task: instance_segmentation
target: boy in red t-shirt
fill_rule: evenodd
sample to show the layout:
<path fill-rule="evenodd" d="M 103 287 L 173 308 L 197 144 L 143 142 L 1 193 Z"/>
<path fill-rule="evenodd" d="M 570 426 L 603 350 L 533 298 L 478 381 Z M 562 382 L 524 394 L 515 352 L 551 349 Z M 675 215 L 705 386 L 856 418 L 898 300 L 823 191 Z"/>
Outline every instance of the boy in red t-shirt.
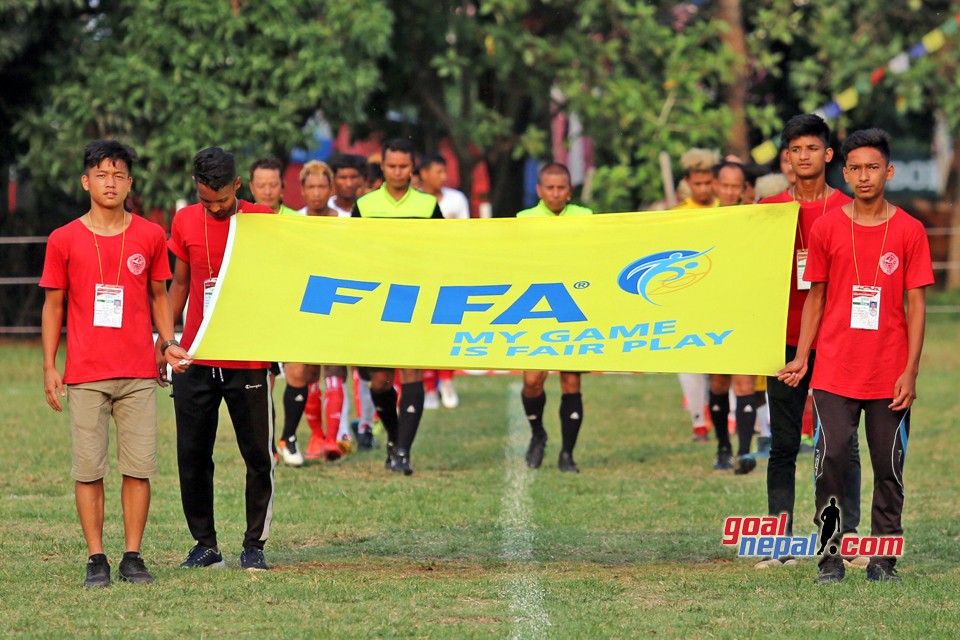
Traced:
<path fill-rule="evenodd" d="M 181 567 L 225 567 L 218 543 L 214 519 L 213 452 L 218 425 L 220 405 L 226 403 L 246 469 L 246 530 L 239 564 L 245 569 L 267 570 L 262 549 L 269 535 L 273 502 L 273 420 L 268 376 L 270 362 L 216 361 L 198 360 L 187 371 L 173 376 L 174 404 L 177 427 L 177 453 L 182 505 L 189 529 L 196 542 Z M 226 249 L 231 217 L 236 214 L 273 213 L 271 208 L 239 200 L 235 195 L 241 184 L 233 155 L 219 148 L 201 150 L 194 158 L 194 176 L 199 202 L 175 213 L 168 245 L 176 260 L 170 294 L 175 320 L 181 317 L 189 295 L 190 300 L 182 338 L 184 346 L 189 349 L 195 339 L 212 297 Z"/>
<path fill-rule="evenodd" d="M 816 525 L 833 497 L 843 505 L 850 437 L 858 428 L 861 411 L 865 416 L 866 433 L 874 475 L 871 527 L 872 536 L 902 536 L 903 472 L 909 429 L 910 408 L 915 398 L 925 320 L 925 287 L 934 282 L 927 238 L 921 223 L 884 199 L 885 183 L 894 176 L 888 135 L 877 128 L 852 133 L 842 145 L 844 178 L 854 191 L 854 201 L 821 217 L 812 228 L 805 278 L 812 286 L 803 309 L 797 356 L 778 373 L 778 378 L 792 387 L 806 374 L 807 360 L 814 339 L 818 340 L 817 363 L 812 382 L 817 423 L 814 464 Z M 829 547 L 819 563 L 818 584 L 842 581 L 845 574 L 838 543 Z M 873 556 L 866 570 L 871 581 L 900 581 L 895 570 L 896 557 Z"/>
<path fill-rule="evenodd" d="M 90 195 L 90 209 L 84 216 L 54 231 L 49 237 L 40 286 L 45 288 L 42 327 L 44 385 L 47 402 L 54 411 L 63 411 L 60 398 L 68 395 L 77 511 L 89 551 L 85 587 L 106 587 L 111 583 L 110 567 L 103 548 L 104 478 L 108 469 L 109 418 L 113 415 L 117 432 L 118 467 L 123 477 L 121 491 L 126 549 L 118 570 L 120 580 L 139 583 L 154 582 L 139 553 L 149 509 L 150 479 L 157 469 L 157 382 L 168 363 L 181 372 L 189 365 L 189 355 L 176 344 L 166 282 L 171 275 L 165 249 L 164 231 L 158 225 L 125 211 L 124 204 L 132 185 L 133 149 L 114 140 L 95 140 L 85 146 L 82 186 Z M 55 364 L 64 318 L 64 301 L 68 327 L 65 373 L 62 377 Z M 155 325 L 162 345 L 161 353 L 167 362 L 158 361 L 152 330 Z"/>
<path fill-rule="evenodd" d="M 846 194 L 829 186 L 825 178 L 827 164 L 833 159 L 833 150 L 830 146 L 830 129 L 822 118 L 814 114 L 801 114 L 789 119 L 782 132 L 781 144 L 795 177 L 795 184 L 782 193 L 763 199 L 761 203 L 797 202 L 800 206 L 795 239 L 794 258 L 788 307 L 785 362 L 795 359 L 799 339 L 802 309 L 811 285 L 802 278 L 806 264 L 812 227 L 822 216 L 852 201 Z M 807 372 L 796 385 L 788 386 L 773 376 L 767 378 L 767 392 L 770 414 L 771 446 L 767 471 L 768 514 L 776 516 L 782 513 L 788 514 L 786 535 L 792 535 L 796 480 L 796 464 L 801 445 L 803 415 L 807 400 L 810 380 L 815 369 L 816 347 L 814 343 L 809 354 Z M 854 432 L 850 445 L 850 464 L 845 492 L 843 533 L 855 533 L 860 520 L 860 489 L 861 473 L 858 438 Z M 797 564 L 793 556 L 765 557 L 756 564 L 757 569 Z"/>

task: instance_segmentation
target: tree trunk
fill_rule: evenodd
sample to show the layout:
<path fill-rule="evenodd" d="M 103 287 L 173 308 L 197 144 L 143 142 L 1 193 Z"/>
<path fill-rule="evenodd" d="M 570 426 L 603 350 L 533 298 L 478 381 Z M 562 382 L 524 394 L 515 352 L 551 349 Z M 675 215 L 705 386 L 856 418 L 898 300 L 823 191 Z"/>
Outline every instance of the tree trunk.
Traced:
<path fill-rule="evenodd" d="M 948 242 L 946 282 L 946 288 L 950 290 L 960 288 L 960 137 L 955 139 L 950 175 L 945 195 L 952 204 L 952 212 L 950 222 L 950 233 Z"/>
<path fill-rule="evenodd" d="M 730 84 L 724 86 L 724 100 L 733 118 L 728 151 L 749 162 L 749 141 L 746 118 L 747 86 L 747 54 L 740 0 L 720 0 L 717 4 L 720 19 L 727 24 L 728 28 L 722 39 L 734 56 L 732 71 L 734 76 Z"/>

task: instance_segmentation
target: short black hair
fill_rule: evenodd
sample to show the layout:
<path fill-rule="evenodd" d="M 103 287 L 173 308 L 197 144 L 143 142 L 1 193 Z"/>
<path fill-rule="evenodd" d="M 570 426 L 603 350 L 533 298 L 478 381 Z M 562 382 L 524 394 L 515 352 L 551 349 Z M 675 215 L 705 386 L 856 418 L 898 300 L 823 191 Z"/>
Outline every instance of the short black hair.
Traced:
<path fill-rule="evenodd" d="M 367 166 L 365 174 L 365 179 L 368 185 L 380 180 L 384 180 L 384 177 L 380 163 L 370 162 Z"/>
<path fill-rule="evenodd" d="M 414 159 L 416 154 L 413 144 L 409 139 L 403 138 L 394 138 L 386 141 L 382 147 L 382 160 L 385 159 L 388 151 L 404 153 L 409 154 L 412 160 Z"/>
<path fill-rule="evenodd" d="M 561 163 L 555 162 L 551 162 L 543 166 L 538 173 L 538 182 L 541 182 L 544 175 L 565 175 L 572 186 L 572 178 L 569 170 L 567 166 Z"/>
<path fill-rule="evenodd" d="M 829 146 L 830 134 L 830 129 L 826 122 L 819 116 L 815 114 L 799 114 L 791 118 L 784 127 L 781 134 L 781 148 L 785 149 L 789 147 L 790 142 L 800 137 L 809 136 L 816 136 L 823 142 L 825 146 Z"/>
<path fill-rule="evenodd" d="M 218 192 L 237 178 L 236 163 L 234 155 L 218 147 L 203 149 L 196 154 L 193 160 L 194 170 L 194 178 L 198 182 Z"/>
<path fill-rule="evenodd" d="M 720 171 L 724 168 L 731 167 L 739 170 L 743 178 L 745 185 L 747 180 L 747 173 L 743 164 L 728 160 L 722 160 L 722 161 L 713 166 L 712 172 L 715 179 L 719 177 Z"/>
<path fill-rule="evenodd" d="M 435 164 L 439 164 L 446 167 L 447 163 L 444 157 L 438 153 L 428 154 L 421 159 L 420 165 L 419 169 L 428 169 Z"/>
<path fill-rule="evenodd" d="M 368 162 L 364 156 L 353 154 L 339 154 L 330 159 L 329 165 L 335 177 L 339 170 L 346 169 L 354 169 L 363 176 L 366 171 Z"/>
<path fill-rule="evenodd" d="M 97 167 L 105 160 L 109 159 L 114 162 L 122 161 L 126 164 L 128 173 L 132 175 L 134 161 L 136 160 L 136 153 L 132 147 L 114 140 L 99 139 L 88 142 L 84 149 L 83 160 L 84 171 Z"/>
<path fill-rule="evenodd" d="M 755 186 L 757 179 L 763 176 L 771 174 L 773 171 L 767 166 L 754 163 L 750 163 L 743 166 L 745 174 L 745 183 L 751 186 Z"/>
<path fill-rule="evenodd" d="M 877 149 L 883 156 L 886 162 L 889 163 L 892 156 L 890 135 L 885 131 L 878 128 L 870 128 L 856 131 L 848 136 L 841 146 L 841 154 L 845 162 L 848 154 L 856 149 L 864 147 L 872 147 Z"/>
<path fill-rule="evenodd" d="M 273 157 L 268 158 L 262 158 L 255 161 L 250 168 L 250 178 L 252 181 L 255 170 L 259 169 L 276 170 L 279 174 L 282 182 L 284 169 L 283 164 L 280 159 Z"/>

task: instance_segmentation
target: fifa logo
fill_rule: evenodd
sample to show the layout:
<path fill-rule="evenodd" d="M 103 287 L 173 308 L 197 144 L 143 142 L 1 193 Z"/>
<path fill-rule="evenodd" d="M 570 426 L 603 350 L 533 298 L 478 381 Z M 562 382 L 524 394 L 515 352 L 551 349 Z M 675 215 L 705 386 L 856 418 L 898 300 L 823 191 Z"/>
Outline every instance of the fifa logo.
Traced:
<path fill-rule="evenodd" d="M 628 293 L 641 296 L 649 303 L 660 306 L 655 298 L 684 289 L 702 280 L 712 269 L 712 261 L 705 255 L 711 251 L 712 247 L 704 251 L 674 250 L 656 253 L 636 260 L 623 269 L 618 278 L 619 287 Z"/>

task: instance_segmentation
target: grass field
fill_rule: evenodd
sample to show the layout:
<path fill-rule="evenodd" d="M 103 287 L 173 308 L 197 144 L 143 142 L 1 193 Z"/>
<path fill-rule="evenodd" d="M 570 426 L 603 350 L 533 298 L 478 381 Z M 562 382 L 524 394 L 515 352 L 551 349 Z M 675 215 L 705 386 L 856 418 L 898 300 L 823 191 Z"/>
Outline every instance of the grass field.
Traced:
<path fill-rule="evenodd" d="M 273 571 L 250 574 L 237 569 L 243 527 L 243 468 L 228 420 L 222 419 L 216 456 L 218 529 L 229 570 L 184 571 L 176 568 L 192 545 L 180 508 L 171 399 L 161 393 L 161 461 L 143 553 L 159 581 L 147 587 L 118 583 L 106 590 L 84 590 L 81 585 L 86 554 L 73 505 L 68 417 L 52 413 L 43 401 L 39 345 L 27 343 L 0 344 L 0 635 L 14 637 L 199 637 L 668 638 L 843 637 L 956 638 L 960 633 L 960 405 L 960 356 L 957 315 L 934 317 L 930 321 L 906 470 L 905 556 L 900 563 L 901 585 L 867 583 L 863 571 L 851 570 L 842 585 L 814 586 L 815 563 L 760 572 L 719 544 L 725 516 L 765 514 L 765 461 L 751 475 L 740 477 L 711 470 L 714 446 L 692 444 L 675 375 L 589 376 L 584 379 L 585 424 L 577 451 L 580 475 L 558 473 L 557 379 L 548 380 L 547 427 L 551 437 L 544 469 L 529 472 L 521 461 L 529 434 L 518 398 L 518 377 L 460 377 L 461 408 L 426 413 L 414 453 L 415 476 L 402 478 L 384 471 L 382 453 L 355 454 L 339 464 L 276 469 L 275 525 L 265 553 Z M 106 546 L 115 568 L 123 550 L 116 461 L 108 481 Z M 811 458 L 800 457 L 796 534 L 812 533 Z M 871 476 L 864 461 L 864 515 L 868 516 Z"/>

